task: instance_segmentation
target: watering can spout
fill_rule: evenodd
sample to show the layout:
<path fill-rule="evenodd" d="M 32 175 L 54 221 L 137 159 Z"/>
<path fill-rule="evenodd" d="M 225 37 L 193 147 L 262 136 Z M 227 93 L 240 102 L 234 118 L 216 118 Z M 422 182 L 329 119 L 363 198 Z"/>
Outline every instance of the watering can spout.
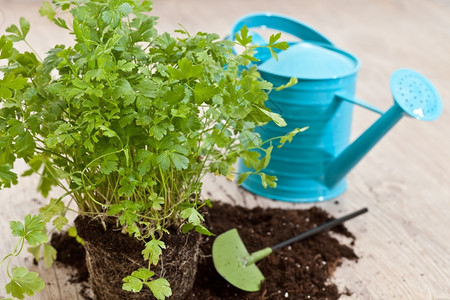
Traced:
<path fill-rule="evenodd" d="M 331 188 L 343 179 L 349 172 L 375 145 L 402 117 L 402 110 L 395 104 L 385 113 L 369 128 L 356 140 L 351 144 L 333 160 L 327 168 L 324 181 L 325 185 Z"/>
<path fill-rule="evenodd" d="M 367 153 L 403 116 L 409 116 L 421 120 L 430 121 L 439 117 L 442 111 L 442 103 L 439 94 L 432 84 L 424 77 L 420 74 L 414 71 L 406 69 L 400 69 L 393 74 L 391 78 L 390 85 L 394 100 L 393 106 L 387 111 L 370 127 L 358 138 L 338 155 L 327 167 L 324 178 L 324 184 L 331 188 L 341 181 L 346 175 Z"/>

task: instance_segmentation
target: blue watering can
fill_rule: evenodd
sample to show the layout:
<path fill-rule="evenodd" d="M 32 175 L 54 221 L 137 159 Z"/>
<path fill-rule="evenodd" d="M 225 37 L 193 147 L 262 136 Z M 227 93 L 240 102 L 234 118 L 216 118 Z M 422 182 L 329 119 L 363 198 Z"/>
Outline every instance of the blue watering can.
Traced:
<path fill-rule="evenodd" d="M 273 111 L 281 114 L 288 125 L 282 129 L 272 122 L 256 129 L 263 140 L 283 135 L 299 127 L 310 127 L 281 148 L 274 147 L 268 167 L 264 170 L 265 174 L 278 176 L 277 187 L 273 189 L 262 188 L 260 177 L 252 174 L 241 186 L 254 193 L 273 199 L 294 202 L 310 202 L 326 200 L 340 195 L 346 188 L 346 175 L 362 158 L 403 116 L 408 116 L 421 120 L 429 121 L 438 118 L 442 111 L 442 104 L 439 94 L 432 84 L 422 75 L 409 69 L 401 69 L 394 72 L 390 80 L 390 85 L 394 101 L 393 107 L 384 112 L 361 100 L 354 97 L 357 75 L 360 65 L 359 60 L 351 54 L 335 47 L 331 41 L 309 26 L 285 16 L 269 13 L 257 13 L 244 16 L 234 24 L 231 33 L 232 39 L 245 24 L 250 30 L 254 43 L 267 44 L 261 34 L 257 33 L 256 29 L 272 29 L 290 34 L 302 40 L 292 43 L 289 49 L 278 53 L 278 60 L 271 57 L 267 49 L 258 50 L 257 56 L 260 60 L 257 67 L 263 78 L 277 86 L 285 85 L 292 76 L 299 80 L 296 85 L 277 92 L 272 91 L 266 104 Z M 380 118 L 357 139 L 349 145 L 353 108 L 355 104 L 380 114 Z M 239 161 L 239 172 L 253 171 L 250 167 Z"/>

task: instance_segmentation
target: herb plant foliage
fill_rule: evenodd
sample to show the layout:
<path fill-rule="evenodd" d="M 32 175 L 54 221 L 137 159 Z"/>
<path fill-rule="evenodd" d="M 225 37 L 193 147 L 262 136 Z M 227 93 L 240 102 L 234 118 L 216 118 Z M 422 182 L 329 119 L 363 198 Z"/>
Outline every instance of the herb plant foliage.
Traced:
<path fill-rule="evenodd" d="M 38 215 L 27 215 L 24 221 L 11 221 L 12 234 L 20 239 L 12 253 L 3 259 L 10 281 L 6 286 L 7 293 L 20 300 L 45 288 L 38 274 L 23 267 L 10 267 L 10 262 L 28 244 L 38 259 L 42 253 L 47 266 L 54 260 L 56 252 L 48 243 L 46 225 L 50 223 L 60 231 L 68 222 L 66 215 L 68 203 L 75 200 L 79 214 L 102 218 L 116 217 L 123 231 L 146 244 L 143 254 L 149 268 L 137 270 L 124 279 L 123 289 L 138 292 L 147 285 L 158 300 L 171 295 L 170 284 L 163 278 L 155 278 L 152 268 L 158 261 L 165 247 L 161 239 L 169 225 L 179 226 L 183 232 L 195 230 L 203 234 L 212 234 L 202 224 L 203 218 L 198 209 L 209 202 L 200 198 L 203 177 L 208 173 L 225 176 L 231 180 L 235 177 L 234 163 L 240 157 L 260 175 L 264 186 L 274 187 L 276 179 L 261 172 L 270 160 L 272 141 L 262 141 L 253 129 L 270 121 L 284 127 L 284 120 L 264 106 L 273 85 L 261 79 L 255 67 L 248 67 L 254 59 L 255 46 L 251 44 L 251 36 L 244 26 L 235 42 L 220 40 L 218 34 L 200 33 L 192 35 L 182 28 L 171 35 L 167 33 L 158 34 L 155 28 L 156 18 L 147 14 L 153 5 L 146 0 L 55 0 L 53 5 L 45 3 L 40 11 L 58 26 L 68 30 L 74 37 L 74 46 L 55 45 L 42 61 L 31 47 L 31 53 L 15 50 L 14 43 L 25 41 L 31 25 L 21 17 L 19 24 L 10 26 L 0 38 L 0 189 L 18 183 L 18 177 L 13 170 L 16 159 L 23 159 L 30 168 L 23 175 L 40 174 L 38 190 L 46 197 L 54 185 L 65 191 L 59 198 L 52 198 Z M 286 49 L 286 42 L 278 42 L 280 35 L 273 35 L 267 47 L 275 55 L 275 49 Z M 276 140 L 278 146 L 292 139 L 298 129 Z M 58 17 L 59 11 L 71 11 L 71 21 Z M 243 173 L 237 179 L 240 184 L 251 173 Z M 236 55 L 232 49 L 238 45 L 244 50 Z"/>

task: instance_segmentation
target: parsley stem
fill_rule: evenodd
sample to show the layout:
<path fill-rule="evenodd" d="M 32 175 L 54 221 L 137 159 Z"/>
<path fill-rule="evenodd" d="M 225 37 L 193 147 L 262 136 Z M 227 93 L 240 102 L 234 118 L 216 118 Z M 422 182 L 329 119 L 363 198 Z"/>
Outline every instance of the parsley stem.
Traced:
<path fill-rule="evenodd" d="M 42 62 L 42 58 L 40 56 L 35 50 L 28 42 L 28 41 L 24 39 L 23 41 L 25 42 L 25 43 L 31 50 L 36 56 L 39 60 L 40 61 Z"/>

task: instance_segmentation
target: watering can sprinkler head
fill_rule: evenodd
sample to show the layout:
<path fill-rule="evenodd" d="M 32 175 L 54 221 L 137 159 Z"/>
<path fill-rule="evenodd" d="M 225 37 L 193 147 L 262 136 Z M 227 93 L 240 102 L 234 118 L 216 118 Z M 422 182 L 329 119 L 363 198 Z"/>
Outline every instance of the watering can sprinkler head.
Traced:
<path fill-rule="evenodd" d="M 393 73 L 390 82 L 391 91 L 395 102 L 401 108 L 405 114 L 418 119 L 426 121 L 431 121 L 437 119 L 442 112 L 442 101 L 437 91 L 428 79 L 427 79 L 422 75 L 412 70 L 406 69 L 400 69 Z"/>
<path fill-rule="evenodd" d="M 403 116 L 409 116 L 420 120 L 429 121 L 437 119 L 442 112 L 442 102 L 438 92 L 429 80 L 422 75 L 412 70 L 406 69 L 399 69 L 391 75 L 390 86 L 394 101 L 393 106 L 387 111 L 369 128 L 364 133 L 337 156 L 330 164 L 327 168 L 324 181 L 326 186 L 332 187 L 345 177 L 345 176 L 365 155 Z"/>

